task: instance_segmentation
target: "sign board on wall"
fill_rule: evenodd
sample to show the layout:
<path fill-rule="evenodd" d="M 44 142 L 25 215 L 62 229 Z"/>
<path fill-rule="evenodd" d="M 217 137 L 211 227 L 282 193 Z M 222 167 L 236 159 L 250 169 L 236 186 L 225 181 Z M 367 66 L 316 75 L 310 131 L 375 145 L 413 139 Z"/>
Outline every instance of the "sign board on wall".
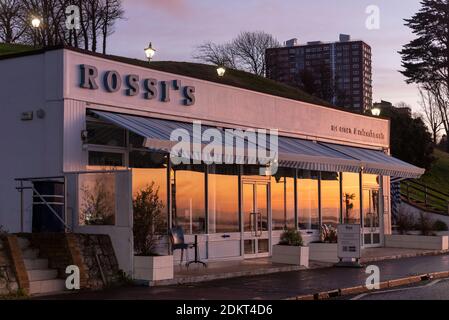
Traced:
<path fill-rule="evenodd" d="M 338 258 L 343 260 L 344 259 L 361 259 L 361 226 L 357 224 L 341 224 L 337 226 L 338 238 Z"/>
<path fill-rule="evenodd" d="M 64 49 L 65 58 L 64 71 L 64 99 L 79 101 L 79 106 L 84 107 L 83 102 L 99 106 L 110 111 L 152 117 L 159 117 L 173 120 L 190 122 L 194 119 L 202 121 L 206 124 L 213 126 L 240 128 L 278 129 L 281 135 L 337 143 L 356 145 L 363 147 L 380 149 L 389 147 L 389 124 L 388 120 L 366 116 L 300 101 L 253 91 L 225 84 L 220 81 L 210 81 L 154 69 L 144 64 L 100 57 Z"/>

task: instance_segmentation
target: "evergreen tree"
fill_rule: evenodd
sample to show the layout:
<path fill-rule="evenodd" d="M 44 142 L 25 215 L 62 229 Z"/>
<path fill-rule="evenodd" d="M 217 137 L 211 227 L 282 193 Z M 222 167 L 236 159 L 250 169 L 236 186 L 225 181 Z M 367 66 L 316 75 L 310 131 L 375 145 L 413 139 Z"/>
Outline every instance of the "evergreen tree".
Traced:
<path fill-rule="evenodd" d="M 422 8 L 410 19 L 406 19 L 406 26 L 410 27 L 416 36 L 416 38 L 406 45 L 400 53 L 402 56 L 402 65 L 404 69 L 400 72 L 407 78 L 407 83 L 412 83 L 419 84 L 433 95 L 438 106 L 446 133 L 449 133 L 449 0 L 424 0 L 421 2 Z"/>

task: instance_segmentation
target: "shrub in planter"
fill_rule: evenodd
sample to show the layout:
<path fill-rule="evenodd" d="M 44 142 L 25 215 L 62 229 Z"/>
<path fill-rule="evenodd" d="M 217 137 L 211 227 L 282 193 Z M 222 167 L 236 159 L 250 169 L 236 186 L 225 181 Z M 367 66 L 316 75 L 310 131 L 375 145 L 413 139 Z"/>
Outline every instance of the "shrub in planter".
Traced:
<path fill-rule="evenodd" d="M 303 241 L 300 233 L 296 230 L 285 230 L 282 234 L 278 245 L 273 245 L 272 260 L 275 263 L 298 265 L 308 267 L 309 263 L 309 248 L 303 246 Z"/>
<path fill-rule="evenodd" d="M 133 205 L 134 223 L 133 227 L 134 241 L 134 248 L 136 255 L 143 256 L 154 256 L 156 255 L 154 251 L 156 245 L 164 231 L 165 225 L 164 218 L 162 213 L 163 203 L 159 198 L 159 190 L 155 188 L 154 182 L 150 185 L 148 185 L 136 194 L 133 200 Z"/>
<path fill-rule="evenodd" d="M 415 227 L 415 221 L 414 217 L 410 214 L 402 210 L 398 213 L 398 215 L 396 219 L 396 227 L 398 232 L 402 235 L 406 234 Z"/>
<path fill-rule="evenodd" d="M 449 231 L 448 225 L 443 221 L 439 220 L 436 220 L 433 224 L 433 231 L 440 232 Z"/>
<path fill-rule="evenodd" d="M 164 233 L 166 226 L 162 212 L 163 204 L 159 198 L 158 191 L 155 187 L 154 182 L 141 190 L 136 194 L 133 202 L 134 224 L 133 228 L 134 240 L 134 249 L 135 253 L 134 260 L 134 279 L 153 281 L 169 279 L 173 279 L 173 256 L 158 256 L 155 251 L 156 246 Z"/>
<path fill-rule="evenodd" d="M 428 236 L 432 235 L 433 227 L 434 222 L 433 221 L 426 213 L 422 212 L 420 212 L 420 216 L 419 217 L 416 225 L 416 229 L 420 231 L 423 236 Z"/>
<path fill-rule="evenodd" d="M 282 233 L 280 238 L 279 245 L 284 246 L 297 246 L 302 247 L 303 245 L 303 241 L 300 232 L 294 229 L 290 229 L 286 230 Z"/>

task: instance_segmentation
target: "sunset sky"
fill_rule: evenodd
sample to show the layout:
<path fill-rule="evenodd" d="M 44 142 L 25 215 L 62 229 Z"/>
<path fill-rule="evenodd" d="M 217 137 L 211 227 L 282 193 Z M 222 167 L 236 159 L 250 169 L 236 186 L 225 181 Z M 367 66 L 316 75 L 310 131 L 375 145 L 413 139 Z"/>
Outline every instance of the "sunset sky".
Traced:
<path fill-rule="evenodd" d="M 398 71 L 401 67 L 401 59 L 397 51 L 413 37 L 409 29 L 403 25 L 403 19 L 411 17 L 420 7 L 419 0 L 244 0 L 124 0 L 126 20 L 118 23 L 109 43 L 109 53 L 144 59 L 143 49 L 151 40 L 157 51 L 156 60 L 193 61 L 192 55 L 197 45 L 205 41 L 224 42 L 231 39 L 241 31 L 247 30 L 251 31 L 260 30 L 273 34 L 280 42 L 297 37 L 301 43 L 314 40 L 329 41 L 337 40 L 339 33 L 351 34 L 353 39 L 361 39 L 371 45 L 373 52 L 373 86 L 374 102 L 383 99 L 395 103 L 404 101 L 412 105 L 415 111 L 419 110 L 418 103 L 419 97 L 415 86 L 405 84 L 404 79 Z M 368 16 L 365 12 L 368 5 L 377 5 L 380 9 L 380 30 L 369 30 L 364 26 Z"/>

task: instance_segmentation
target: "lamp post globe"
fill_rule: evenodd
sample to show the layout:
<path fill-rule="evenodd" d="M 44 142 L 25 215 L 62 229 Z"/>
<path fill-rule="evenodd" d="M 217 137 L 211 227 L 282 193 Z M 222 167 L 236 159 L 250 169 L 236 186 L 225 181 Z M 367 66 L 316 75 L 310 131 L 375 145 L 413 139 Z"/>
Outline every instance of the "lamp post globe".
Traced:
<path fill-rule="evenodd" d="M 148 61 L 151 61 L 154 56 L 156 52 L 156 50 L 152 47 L 152 43 L 150 42 L 148 47 L 144 49 L 146 57 L 147 57 Z"/>
<path fill-rule="evenodd" d="M 34 17 L 31 22 L 31 23 L 34 29 L 35 28 L 39 28 L 41 23 L 41 20 L 39 18 L 35 17 Z"/>
<path fill-rule="evenodd" d="M 226 69 L 224 67 L 220 66 L 217 68 L 217 73 L 219 77 L 223 77 L 225 75 Z"/>
<path fill-rule="evenodd" d="M 371 114 L 374 116 L 378 116 L 376 117 L 380 116 L 381 113 L 381 109 L 377 107 L 375 107 L 371 109 Z"/>

